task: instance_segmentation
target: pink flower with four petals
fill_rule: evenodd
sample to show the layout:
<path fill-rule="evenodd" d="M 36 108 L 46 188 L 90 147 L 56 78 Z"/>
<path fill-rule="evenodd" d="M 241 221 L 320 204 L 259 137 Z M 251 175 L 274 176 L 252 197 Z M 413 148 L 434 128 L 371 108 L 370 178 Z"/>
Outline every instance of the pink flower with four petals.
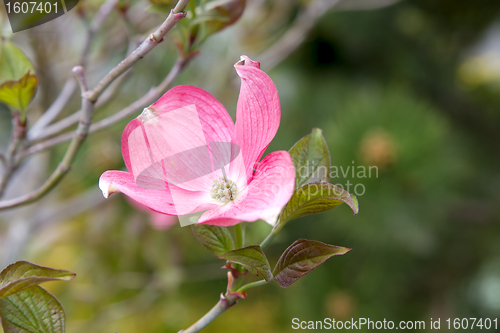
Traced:
<path fill-rule="evenodd" d="M 183 216 L 197 212 L 196 223 L 223 226 L 232 226 L 243 221 L 252 222 L 261 219 L 274 226 L 280 212 L 294 192 L 295 173 L 291 157 L 287 151 L 275 151 L 260 161 L 261 157 L 278 130 L 281 112 L 278 94 L 274 83 L 260 68 L 260 64 L 243 55 L 235 68 L 241 79 L 241 85 L 235 124 L 221 103 L 210 94 L 199 88 L 185 85 L 174 87 L 127 125 L 122 136 L 122 154 L 129 172 L 117 171 L 106 171 L 100 178 L 99 185 L 105 197 L 116 192 L 121 192 L 138 202 L 159 213 Z"/>

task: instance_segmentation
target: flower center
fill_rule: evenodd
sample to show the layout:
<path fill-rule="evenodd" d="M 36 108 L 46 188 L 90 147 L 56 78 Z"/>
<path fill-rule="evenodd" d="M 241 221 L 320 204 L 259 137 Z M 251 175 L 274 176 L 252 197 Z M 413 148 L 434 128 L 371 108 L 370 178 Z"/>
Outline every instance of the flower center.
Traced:
<path fill-rule="evenodd" d="M 227 181 L 221 175 L 221 177 L 214 179 L 212 184 L 212 188 L 210 193 L 211 197 L 223 203 L 227 203 L 229 201 L 234 199 L 237 192 L 237 187 L 236 183 L 231 180 Z"/>

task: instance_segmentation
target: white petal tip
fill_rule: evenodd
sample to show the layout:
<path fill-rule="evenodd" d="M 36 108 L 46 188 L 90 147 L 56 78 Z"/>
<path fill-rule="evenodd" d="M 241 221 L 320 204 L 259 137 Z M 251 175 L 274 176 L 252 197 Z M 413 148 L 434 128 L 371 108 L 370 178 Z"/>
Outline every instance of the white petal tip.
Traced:
<path fill-rule="evenodd" d="M 242 55 L 241 57 L 240 55 L 240 60 L 234 65 L 237 66 L 248 66 L 255 67 L 259 69 L 260 69 L 260 63 L 252 60 L 247 56 L 246 55 Z"/>
<path fill-rule="evenodd" d="M 143 109 L 143 112 L 137 117 L 142 123 L 146 123 L 154 119 L 158 116 L 153 107 L 153 105 Z"/>
<path fill-rule="evenodd" d="M 110 183 L 106 181 L 100 180 L 99 183 L 99 187 L 101 190 L 105 198 L 108 198 L 110 194 L 117 192 L 117 189 Z"/>
<path fill-rule="evenodd" d="M 273 227 L 276 225 L 278 217 L 281 211 L 281 208 L 269 208 L 271 209 L 267 209 L 263 214 L 261 218 L 267 223 Z"/>

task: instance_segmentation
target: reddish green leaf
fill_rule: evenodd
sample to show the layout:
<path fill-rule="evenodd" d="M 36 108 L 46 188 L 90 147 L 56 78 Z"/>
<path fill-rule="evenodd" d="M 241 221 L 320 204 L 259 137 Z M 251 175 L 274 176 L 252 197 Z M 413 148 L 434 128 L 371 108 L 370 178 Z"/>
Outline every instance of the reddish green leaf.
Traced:
<path fill-rule="evenodd" d="M 333 256 L 342 255 L 352 250 L 348 248 L 330 245 L 317 241 L 303 239 L 299 239 L 286 249 L 280 258 L 273 271 L 275 281 L 283 287 L 287 287 L 322 264 L 328 259 Z"/>

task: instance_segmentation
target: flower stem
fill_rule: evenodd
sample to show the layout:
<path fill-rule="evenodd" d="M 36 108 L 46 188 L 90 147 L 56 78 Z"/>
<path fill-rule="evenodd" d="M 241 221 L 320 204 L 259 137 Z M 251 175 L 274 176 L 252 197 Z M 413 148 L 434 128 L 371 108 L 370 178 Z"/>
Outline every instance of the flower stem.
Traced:
<path fill-rule="evenodd" d="M 260 245 L 261 248 L 263 248 L 269 244 L 271 242 L 275 236 L 275 235 L 272 231 L 262 242 Z"/>
<path fill-rule="evenodd" d="M 262 280 L 254 282 L 244 285 L 237 290 L 237 292 L 242 292 L 248 289 L 261 286 L 266 284 L 269 283 L 265 280 Z"/>
<path fill-rule="evenodd" d="M 219 301 L 214 307 L 195 323 L 186 330 L 182 330 L 178 333 L 195 333 L 200 331 L 210 323 L 216 318 L 224 312 L 231 307 L 226 299 L 221 298 Z"/>
<path fill-rule="evenodd" d="M 243 235 L 242 231 L 241 224 L 236 224 L 234 227 L 235 231 L 236 243 L 236 248 L 238 249 L 243 247 Z"/>
<path fill-rule="evenodd" d="M 282 228 L 273 228 L 270 234 L 264 239 L 260 245 L 261 248 L 263 248 L 271 243 L 271 242 L 277 234 L 281 229 Z M 278 221 L 277 224 L 279 221 L 278 219 Z"/>

